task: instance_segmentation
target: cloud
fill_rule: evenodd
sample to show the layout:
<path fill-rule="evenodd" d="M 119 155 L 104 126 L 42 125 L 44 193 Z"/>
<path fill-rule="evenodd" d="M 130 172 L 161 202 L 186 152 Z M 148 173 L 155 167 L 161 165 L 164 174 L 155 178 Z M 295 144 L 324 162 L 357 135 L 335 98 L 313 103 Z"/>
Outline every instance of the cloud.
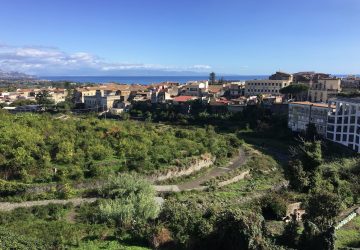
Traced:
<path fill-rule="evenodd" d="M 178 66 L 168 65 L 133 63 L 111 62 L 90 53 L 85 52 L 67 53 L 57 48 L 38 46 L 22 46 L 22 47 L 0 44 L 0 69 L 7 71 L 18 71 L 32 74 L 43 75 L 79 75 L 114 74 L 120 74 L 126 72 L 133 71 L 160 72 L 158 71 L 171 72 L 193 71 L 196 72 L 206 72 L 212 67 L 208 65 Z"/>

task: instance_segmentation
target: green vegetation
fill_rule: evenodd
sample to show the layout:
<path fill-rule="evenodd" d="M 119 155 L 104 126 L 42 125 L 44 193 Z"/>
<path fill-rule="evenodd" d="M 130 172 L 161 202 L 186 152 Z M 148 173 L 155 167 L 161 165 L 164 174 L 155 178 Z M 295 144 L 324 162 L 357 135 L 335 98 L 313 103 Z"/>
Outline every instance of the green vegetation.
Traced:
<path fill-rule="evenodd" d="M 159 126 L 148 123 L 143 123 L 127 121 L 121 122 L 100 120 L 93 118 L 72 118 L 65 121 L 55 119 L 48 115 L 35 115 L 31 114 L 13 115 L 1 112 L 0 117 L 1 122 L 0 129 L 0 176 L 6 180 L 20 180 L 27 183 L 73 180 L 80 180 L 84 178 L 92 178 L 123 171 L 132 170 L 143 173 L 164 170 L 171 166 L 182 166 L 184 161 L 192 157 L 206 153 L 210 153 L 219 159 L 231 156 L 240 144 L 239 140 L 234 136 L 217 134 L 212 127 L 187 129 Z"/>
<path fill-rule="evenodd" d="M 350 247 L 359 248 L 360 246 L 360 216 L 358 216 L 342 228 L 336 232 L 337 241 L 336 242 L 337 248 Z"/>

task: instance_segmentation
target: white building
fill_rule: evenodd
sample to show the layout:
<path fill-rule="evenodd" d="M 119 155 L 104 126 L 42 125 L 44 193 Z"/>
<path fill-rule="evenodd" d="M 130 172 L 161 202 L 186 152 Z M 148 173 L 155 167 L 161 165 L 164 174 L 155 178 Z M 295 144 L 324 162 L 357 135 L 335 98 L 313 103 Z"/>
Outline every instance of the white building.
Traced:
<path fill-rule="evenodd" d="M 337 98 L 329 101 L 329 109 L 327 127 L 327 132 L 326 137 L 328 139 L 346 146 L 356 151 L 356 152 L 360 152 L 360 145 L 359 141 L 360 133 L 360 98 Z"/>
<path fill-rule="evenodd" d="M 181 93 L 179 94 L 186 96 L 194 96 L 201 97 L 207 95 L 208 91 L 208 81 L 195 81 L 193 82 L 189 82 L 183 87 Z"/>

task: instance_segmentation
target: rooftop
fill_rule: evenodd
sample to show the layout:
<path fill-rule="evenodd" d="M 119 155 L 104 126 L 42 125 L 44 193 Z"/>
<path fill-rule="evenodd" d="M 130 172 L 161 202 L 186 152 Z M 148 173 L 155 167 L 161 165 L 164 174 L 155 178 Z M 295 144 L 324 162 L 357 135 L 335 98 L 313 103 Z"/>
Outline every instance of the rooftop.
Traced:
<path fill-rule="evenodd" d="M 288 104 L 290 104 L 305 105 L 318 107 L 322 107 L 327 108 L 328 106 L 328 104 L 324 103 L 314 103 L 306 101 L 302 101 L 304 102 L 292 102 Z"/>

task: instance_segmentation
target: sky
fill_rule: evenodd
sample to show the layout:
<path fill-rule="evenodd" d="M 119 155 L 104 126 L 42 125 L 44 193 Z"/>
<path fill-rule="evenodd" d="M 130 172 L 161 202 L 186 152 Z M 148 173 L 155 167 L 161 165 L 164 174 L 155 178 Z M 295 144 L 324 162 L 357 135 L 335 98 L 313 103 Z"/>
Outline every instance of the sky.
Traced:
<path fill-rule="evenodd" d="M 337 74 L 360 74 L 360 0 L 50 0 L 0 0 L 0 69 L 7 71 L 17 71 L 44 76 L 57 75 L 126 75 L 199 74 L 206 75 L 211 71 L 226 75 L 247 75 L 270 74 L 278 70 L 289 72 L 306 71 L 316 71 Z"/>

